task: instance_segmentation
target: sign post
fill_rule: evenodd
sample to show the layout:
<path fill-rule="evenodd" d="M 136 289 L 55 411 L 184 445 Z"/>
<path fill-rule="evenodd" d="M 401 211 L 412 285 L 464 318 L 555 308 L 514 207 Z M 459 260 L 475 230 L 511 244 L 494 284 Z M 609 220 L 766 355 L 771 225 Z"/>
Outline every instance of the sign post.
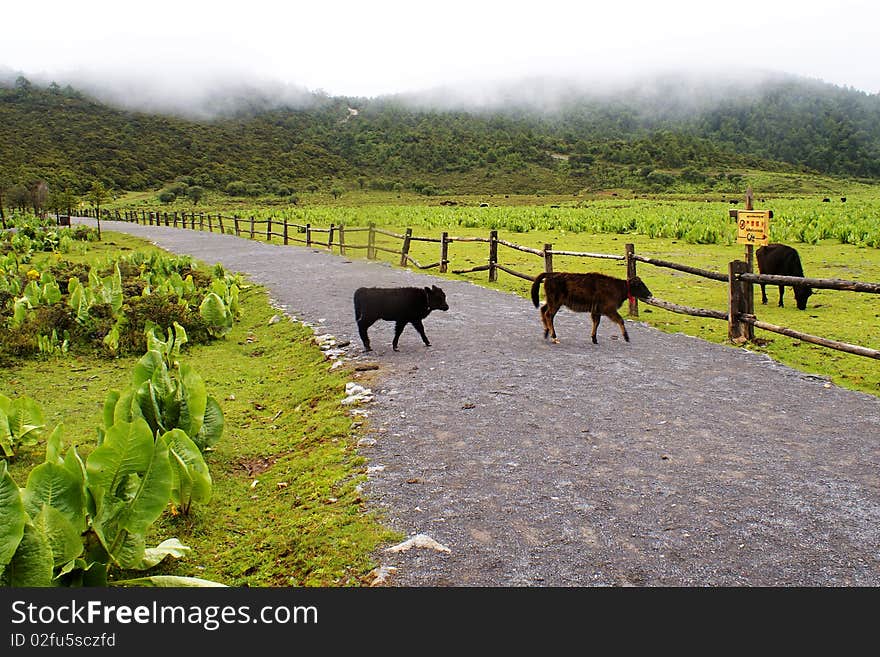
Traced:
<path fill-rule="evenodd" d="M 751 188 L 747 188 L 746 197 L 746 210 L 731 210 L 729 215 L 737 221 L 737 243 L 745 244 L 745 264 L 744 271 L 750 273 L 754 272 L 754 245 L 767 245 L 769 241 L 769 226 L 773 211 L 753 210 L 753 194 Z M 732 302 L 729 333 L 732 338 L 743 337 L 751 341 L 754 337 L 752 325 L 746 324 L 738 328 L 734 328 L 734 308 Z M 754 295 L 753 284 L 743 285 L 741 312 L 752 315 L 754 311 Z"/>

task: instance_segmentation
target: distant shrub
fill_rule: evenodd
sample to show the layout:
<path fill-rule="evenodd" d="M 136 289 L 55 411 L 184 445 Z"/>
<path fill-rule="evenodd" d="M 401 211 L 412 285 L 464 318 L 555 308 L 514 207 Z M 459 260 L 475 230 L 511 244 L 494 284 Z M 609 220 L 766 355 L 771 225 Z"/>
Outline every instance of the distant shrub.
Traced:
<path fill-rule="evenodd" d="M 225 190 L 228 195 L 235 196 L 246 196 L 248 193 L 248 185 L 244 181 L 238 180 L 227 183 Z"/>

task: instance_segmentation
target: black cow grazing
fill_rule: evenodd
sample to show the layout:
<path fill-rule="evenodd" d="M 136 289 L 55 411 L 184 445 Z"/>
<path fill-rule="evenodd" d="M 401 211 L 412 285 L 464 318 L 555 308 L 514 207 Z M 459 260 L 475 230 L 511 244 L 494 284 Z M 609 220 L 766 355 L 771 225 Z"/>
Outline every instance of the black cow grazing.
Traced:
<path fill-rule="evenodd" d="M 374 288 L 363 287 L 356 290 L 353 299 L 356 320 L 365 351 L 372 351 L 367 331 L 370 326 L 380 319 L 395 322 L 395 333 L 392 344 L 394 351 L 398 351 L 398 341 L 405 327 L 408 323 L 413 325 L 420 335 L 425 345 L 430 347 L 430 342 L 426 336 L 422 321 L 433 310 L 448 311 L 445 294 L 442 289 L 435 285 L 431 287 Z"/>
<path fill-rule="evenodd" d="M 783 244 L 773 243 L 758 248 L 755 253 L 760 274 L 804 277 L 801 261 L 798 252 L 793 248 Z M 812 288 L 807 285 L 793 285 L 798 310 L 806 310 L 807 300 L 813 293 Z M 783 308 L 784 285 L 779 285 L 779 297 L 778 306 Z M 767 297 L 764 283 L 760 283 L 763 304 L 767 304 Z"/>
<path fill-rule="evenodd" d="M 564 306 L 576 312 L 591 312 L 592 324 L 591 340 L 597 345 L 597 329 L 602 315 L 606 316 L 618 325 L 625 341 L 630 341 L 623 319 L 617 310 L 628 297 L 647 298 L 653 295 L 637 275 L 629 280 L 620 279 L 596 272 L 582 273 L 549 272 L 540 274 L 535 278 L 531 288 L 531 297 L 535 307 L 539 307 L 539 289 L 543 281 L 546 302 L 540 309 L 545 339 L 551 335 L 553 343 L 558 343 L 553 320 L 559 309 Z"/>

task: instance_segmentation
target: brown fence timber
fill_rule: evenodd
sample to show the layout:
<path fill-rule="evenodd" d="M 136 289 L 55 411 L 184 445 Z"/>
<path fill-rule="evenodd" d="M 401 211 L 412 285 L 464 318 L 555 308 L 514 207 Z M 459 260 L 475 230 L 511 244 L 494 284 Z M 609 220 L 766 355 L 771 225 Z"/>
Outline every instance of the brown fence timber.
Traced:
<path fill-rule="evenodd" d="M 728 284 L 728 307 L 726 311 L 691 307 L 652 297 L 640 300 L 645 303 L 674 313 L 720 320 L 728 323 L 728 338 L 736 343 L 754 340 L 754 328 L 784 335 L 807 342 L 865 357 L 880 359 L 880 351 L 866 347 L 812 335 L 758 320 L 754 313 L 753 285 L 807 285 L 813 288 L 880 294 L 880 283 L 772 275 L 753 274 L 749 262 L 735 261 L 729 263 L 727 273 L 706 270 L 683 264 L 635 254 L 634 244 L 626 244 L 624 255 L 552 249 L 552 244 L 544 244 L 544 249 L 536 249 L 498 238 L 497 230 L 491 230 L 488 237 L 470 236 L 451 236 L 445 231 L 439 238 L 413 235 L 410 227 L 403 234 L 371 226 L 365 227 L 347 227 L 341 224 L 323 228 L 276 219 L 257 220 L 251 215 L 247 220 L 232 216 L 233 228 L 225 231 L 222 215 L 218 213 L 216 219 L 219 232 L 229 232 L 239 236 L 245 231 L 254 240 L 257 226 L 265 224 L 265 238 L 268 243 L 274 236 L 283 239 L 283 243 L 297 242 L 330 250 L 338 246 L 340 255 L 345 255 L 348 249 L 365 249 L 367 259 L 377 259 L 377 251 L 399 256 L 399 266 L 411 265 L 424 270 L 438 268 L 441 273 L 449 272 L 449 246 L 455 243 L 488 243 L 487 264 L 465 269 L 451 269 L 452 274 L 462 274 L 487 271 L 490 283 L 496 281 L 498 271 L 533 282 L 537 275 L 520 272 L 499 262 L 499 245 L 542 258 L 544 272 L 553 271 L 553 256 L 606 259 L 626 261 L 628 279 L 637 275 L 637 263 L 675 270 Z M 196 229 L 196 215 L 183 213 L 179 219 L 175 211 L 170 220 L 168 214 L 142 210 L 111 213 L 103 209 L 101 218 L 153 225 L 169 226 Z M 440 260 L 423 266 L 408 253 L 412 242 L 440 244 Z M 375 244 L 377 234 L 403 243 L 399 250 Z M 199 230 L 214 231 L 215 222 L 199 213 Z M 351 243 L 350 237 L 359 232 L 368 232 L 366 243 Z M 638 318 L 638 300 L 630 300 L 629 315 Z M 314 241 L 313 234 L 327 234 L 327 240 Z M 85 216 L 95 217 L 94 210 L 80 211 Z M 281 233 L 273 232 L 273 226 L 283 228 Z M 242 230 L 241 221 L 248 227 Z"/>

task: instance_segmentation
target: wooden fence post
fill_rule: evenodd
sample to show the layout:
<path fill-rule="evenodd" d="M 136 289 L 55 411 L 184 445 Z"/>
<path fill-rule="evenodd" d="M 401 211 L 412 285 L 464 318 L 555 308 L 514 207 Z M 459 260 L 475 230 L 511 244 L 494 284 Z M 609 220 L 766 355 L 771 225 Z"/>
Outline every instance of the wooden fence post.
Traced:
<path fill-rule="evenodd" d="M 223 224 L 223 220 L 222 216 L 219 212 L 217 218 L 219 226 L 219 229 L 221 234 L 225 234 L 225 230 Z"/>
<path fill-rule="evenodd" d="M 204 214 L 200 212 L 199 215 L 199 220 L 200 230 L 204 230 Z M 209 218 L 209 229 L 210 227 L 210 216 Z"/>
<path fill-rule="evenodd" d="M 271 242 L 272 228 L 272 220 L 271 216 L 267 218 L 267 225 L 266 236 L 267 242 Z"/>
<path fill-rule="evenodd" d="M 288 221 L 285 216 L 283 227 L 283 245 L 289 245 Z"/>
<path fill-rule="evenodd" d="M 404 268 L 407 264 L 408 255 L 410 248 L 412 233 L 412 228 L 407 228 L 405 234 L 401 251 L 400 266 Z"/>
<path fill-rule="evenodd" d="M 740 281 L 737 275 L 748 272 L 748 263 L 743 261 L 731 261 L 729 265 L 729 299 L 728 336 L 731 341 L 737 344 L 754 339 L 754 330 L 752 325 L 739 319 L 741 314 L 753 314 L 753 308 L 748 308 L 748 299 L 745 286 L 752 284 Z"/>
<path fill-rule="evenodd" d="M 311 246 L 311 227 L 310 223 L 306 223 L 306 244 L 307 246 Z"/>
<path fill-rule="evenodd" d="M 213 233 L 213 226 L 212 219 L 210 213 L 207 216 L 209 231 L 209 232 Z"/>
<path fill-rule="evenodd" d="M 234 216 L 234 229 L 236 237 L 240 236 L 239 216 L 235 215 Z"/>
<path fill-rule="evenodd" d="M 164 225 L 167 226 L 169 225 L 168 214 L 166 211 L 164 214 L 163 212 L 164 218 Z M 159 217 L 157 213 L 157 225 L 159 225 Z M 175 220 L 176 222 L 176 211 L 174 214 Z"/>
<path fill-rule="evenodd" d="M 345 244 L 344 229 L 344 225 L 340 224 L 338 228 L 339 251 L 340 255 L 345 255 Z"/>
<path fill-rule="evenodd" d="M 195 220 L 196 220 L 194 211 L 192 212 L 191 213 L 191 227 L 194 231 L 195 229 Z M 203 228 L 203 227 L 200 222 L 200 230 L 204 229 Z M 185 219 L 185 211 L 183 214 Z"/>
<path fill-rule="evenodd" d="M 367 255 L 368 259 L 375 259 L 376 255 L 375 246 L 375 229 L 374 224 L 371 223 L 369 226 L 368 237 L 368 242 Z"/>
<path fill-rule="evenodd" d="M 448 232 L 443 232 L 441 235 L 441 247 L 440 270 L 441 273 L 446 273 L 448 264 Z"/>
<path fill-rule="evenodd" d="M 250 239 L 254 240 L 255 230 L 255 218 L 252 214 L 249 219 L 250 219 L 250 229 L 249 231 Z"/>
<path fill-rule="evenodd" d="M 328 236 L 328 241 L 327 245 L 329 250 L 332 254 L 333 244 L 334 232 L 335 228 L 332 222 L 329 227 Z"/>
<path fill-rule="evenodd" d="M 625 257 L 627 272 L 627 279 L 628 281 L 636 276 L 636 266 L 637 262 L 634 258 L 634 244 L 629 243 L 625 245 Z M 629 298 L 629 315 L 633 317 L 638 317 L 638 301 L 634 296 L 630 295 Z"/>
<path fill-rule="evenodd" d="M 497 281 L 497 271 L 496 267 L 497 263 L 498 238 L 498 234 L 497 230 L 492 230 L 490 233 L 489 269 L 489 275 L 488 279 L 491 283 Z"/>
<path fill-rule="evenodd" d="M 553 272 L 553 263 L 552 244 L 544 243 L 544 272 Z"/>

